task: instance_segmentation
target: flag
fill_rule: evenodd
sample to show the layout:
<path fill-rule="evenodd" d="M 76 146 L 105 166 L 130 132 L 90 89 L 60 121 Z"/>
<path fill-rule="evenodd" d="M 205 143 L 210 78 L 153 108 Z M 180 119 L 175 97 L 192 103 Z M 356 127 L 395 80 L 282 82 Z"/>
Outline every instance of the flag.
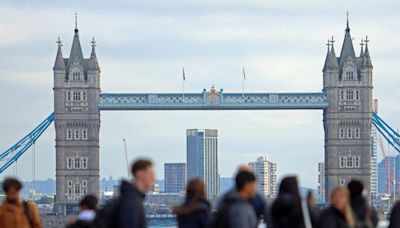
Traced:
<path fill-rule="evenodd" d="M 185 81 L 185 72 L 183 67 L 183 81 Z"/>
<path fill-rule="evenodd" d="M 243 66 L 243 79 L 246 80 L 245 69 Z"/>

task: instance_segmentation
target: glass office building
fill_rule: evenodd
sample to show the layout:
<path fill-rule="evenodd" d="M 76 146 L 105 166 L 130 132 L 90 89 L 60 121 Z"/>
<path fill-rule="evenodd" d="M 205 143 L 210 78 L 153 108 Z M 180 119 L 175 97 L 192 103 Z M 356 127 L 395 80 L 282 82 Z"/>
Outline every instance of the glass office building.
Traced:
<path fill-rule="evenodd" d="M 204 181 L 206 187 L 207 195 L 209 199 L 216 199 L 219 195 L 219 191 L 220 187 L 219 185 L 218 162 L 218 134 L 217 130 L 213 129 L 187 129 L 187 180 L 197 177 Z"/>

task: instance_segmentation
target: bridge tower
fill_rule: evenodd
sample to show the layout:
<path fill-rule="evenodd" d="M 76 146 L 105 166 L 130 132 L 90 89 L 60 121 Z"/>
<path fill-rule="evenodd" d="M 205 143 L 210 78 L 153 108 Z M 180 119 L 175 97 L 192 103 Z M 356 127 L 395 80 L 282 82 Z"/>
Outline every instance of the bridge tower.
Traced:
<path fill-rule="evenodd" d="M 368 38 L 361 42 L 361 52 L 359 57 L 356 57 L 350 32 L 349 21 L 347 21 L 344 40 L 340 56 L 336 57 L 334 49 L 334 40 L 329 41 L 327 54 L 323 70 L 323 89 L 327 94 L 329 104 L 328 108 L 324 109 L 323 118 L 325 137 L 325 145 L 326 197 L 328 203 L 331 190 L 338 185 L 345 185 L 352 179 L 357 179 L 362 181 L 370 193 L 371 157 L 371 125 L 372 119 L 371 115 L 372 107 L 372 66 L 368 46 Z"/>
<path fill-rule="evenodd" d="M 98 108 L 100 89 L 100 70 L 95 51 L 96 42 L 92 39 L 92 49 L 90 58 L 84 58 L 81 47 L 79 37 L 79 33 L 76 22 L 75 25 L 74 36 L 69 58 L 64 58 L 62 54 L 62 45 L 60 39 L 57 40 L 58 48 L 54 68 L 54 99 L 56 142 L 56 187 L 55 212 L 65 215 L 75 213 L 78 209 L 78 203 L 82 196 L 86 194 L 99 194 L 99 141 L 100 113 Z"/>

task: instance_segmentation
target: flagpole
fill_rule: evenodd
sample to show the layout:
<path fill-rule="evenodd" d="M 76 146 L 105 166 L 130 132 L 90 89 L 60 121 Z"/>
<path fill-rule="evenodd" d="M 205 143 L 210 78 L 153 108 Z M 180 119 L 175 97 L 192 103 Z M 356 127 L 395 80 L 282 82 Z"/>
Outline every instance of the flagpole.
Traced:
<path fill-rule="evenodd" d="M 244 88 L 245 74 L 245 70 L 243 65 L 243 70 L 242 85 L 242 100 L 244 103 Z"/>
<path fill-rule="evenodd" d="M 185 72 L 183 67 L 183 74 L 182 89 L 182 96 L 183 100 L 182 98 L 182 103 L 186 102 L 184 101 L 185 99 Z"/>

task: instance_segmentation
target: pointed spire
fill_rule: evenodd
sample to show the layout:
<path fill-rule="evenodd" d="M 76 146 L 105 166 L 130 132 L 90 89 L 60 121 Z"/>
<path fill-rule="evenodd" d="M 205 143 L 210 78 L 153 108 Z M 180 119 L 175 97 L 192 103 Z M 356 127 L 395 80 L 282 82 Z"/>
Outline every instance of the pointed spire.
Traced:
<path fill-rule="evenodd" d="M 364 41 L 365 40 L 361 39 L 361 44 L 360 42 L 361 49 L 360 54 L 360 58 L 362 58 L 364 54 L 364 44 L 365 46 Z"/>
<path fill-rule="evenodd" d="M 349 32 L 350 31 L 349 22 L 349 11 L 347 11 L 346 16 L 347 14 L 346 28 L 346 30 L 344 31 Z"/>
<path fill-rule="evenodd" d="M 72 45 L 69 59 L 69 63 L 78 62 L 82 63 L 83 65 L 83 61 L 84 59 L 81 47 L 79 37 L 79 32 L 77 26 L 77 14 L 75 11 L 75 23 L 74 36 Z"/>
<path fill-rule="evenodd" d="M 88 66 L 89 70 L 100 70 L 97 59 L 96 52 L 95 53 L 96 42 L 93 36 L 91 43 L 92 43 L 92 49 L 90 57 Z"/>
<path fill-rule="evenodd" d="M 78 24 L 77 13 L 75 10 L 75 27 L 74 32 L 77 33 L 78 33 L 79 29 L 78 31 Z"/>
<path fill-rule="evenodd" d="M 342 49 L 341 51 L 339 63 L 340 67 L 342 67 L 349 57 L 353 58 L 354 61 L 356 58 L 351 36 L 350 34 L 349 21 L 349 14 L 347 11 L 347 24 L 345 32 L 345 37 L 343 43 Z"/>
<path fill-rule="evenodd" d="M 336 56 L 334 49 L 334 43 L 335 41 L 332 36 L 331 40 L 328 40 L 328 42 L 327 47 L 328 45 L 328 50 L 324 66 L 323 70 L 335 70 L 339 68 L 339 67 Z M 330 49 L 329 51 L 329 47 L 331 47 Z"/>
<path fill-rule="evenodd" d="M 65 66 L 64 59 L 62 53 L 61 47 L 63 46 L 61 41 L 60 38 L 61 37 L 58 37 L 57 44 L 58 48 L 56 56 L 55 64 L 54 65 L 53 70 L 65 70 Z"/>
<path fill-rule="evenodd" d="M 363 69 L 364 67 L 369 68 L 373 68 L 372 63 L 369 52 L 368 47 L 368 43 L 369 41 L 367 35 L 364 41 L 365 43 L 365 48 L 363 57 L 362 61 L 362 65 Z"/>

